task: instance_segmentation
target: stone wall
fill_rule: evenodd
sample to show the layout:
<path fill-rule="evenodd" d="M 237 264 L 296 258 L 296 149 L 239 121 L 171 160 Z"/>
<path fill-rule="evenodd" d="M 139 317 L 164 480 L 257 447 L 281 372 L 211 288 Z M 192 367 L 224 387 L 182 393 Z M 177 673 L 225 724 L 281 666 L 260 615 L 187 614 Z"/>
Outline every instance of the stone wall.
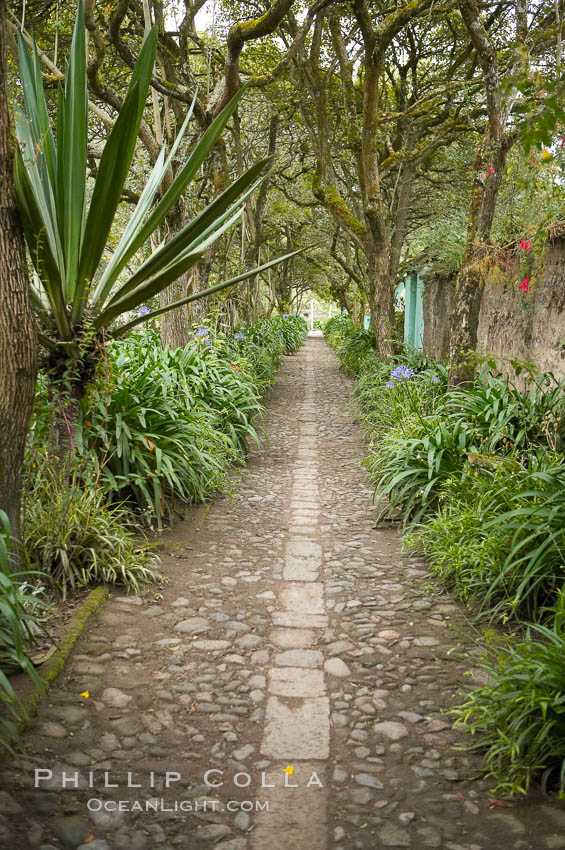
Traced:
<path fill-rule="evenodd" d="M 532 273 L 532 285 L 530 293 L 526 294 L 517 289 L 520 278 L 520 270 L 517 261 L 503 268 L 497 267 L 490 273 L 485 287 L 480 310 L 477 348 L 479 352 L 500 358 L 500 366 L 505 369 L 505 358 L 514 358 L 533 363 L 541 370 L 553 372 L 558 379 L 565 379 L 565 231 L 553 234 L 542 257 Z M 424 300 L 425 329 L 424 334 L 424 350 L 437 358 L 448 354 L 449 319 L 454 293 L 453 282 L 430 275 L 425 283 Z"/>

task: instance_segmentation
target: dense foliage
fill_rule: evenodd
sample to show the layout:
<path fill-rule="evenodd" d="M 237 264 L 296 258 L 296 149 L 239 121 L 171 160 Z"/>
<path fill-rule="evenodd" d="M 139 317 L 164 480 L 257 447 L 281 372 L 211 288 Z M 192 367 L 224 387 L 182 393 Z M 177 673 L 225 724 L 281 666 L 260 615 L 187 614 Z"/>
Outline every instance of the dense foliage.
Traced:
<path fill-rule="evenodd" d="M 28 571 L 16 573 L 11 569 L 9 560 L 10 526 L 6 514 L 0 510 L 0 709 L 0 751 L 7 751 L 13 755 L 12 743 L 20 743 L 18 724 L 22 713 L 20 703 L 7 675 L 17 670 L 23 670 L 29 675 L 37 686 L 42 687 L 33 665 L 26 654 L 26 649 L 33 642 L 38 620 L 45 605 L 33 588 L 33 580 L 37 577 Z"/>
<path fill-rule="evenodd" d="M 29 488 L 25 514 L 25 543 L 31 560 L 57 583 L 61 591 L 95 582 L 124 583 L 134 587 L 154 576 L 146 547 L 135 541 L 130 529 L 140 520 L 161 526 L 164 517 L 171 517 L 175 506 L 204 500 L 227 485 L 230 464 L 244 458 L 250 444 L 257 444 L 263 407 L 261 398 L 273 380 L 281 355 L 296 352 L 306 335 L 306 323 L 299 316 L 274 317 L 227 334 L 203 327 L 196 331 L 193 340 L 182 350 L 163 349 L 158 335 L 154 331 L 133 332 L 109 345 L 106 359 L 82 407 L 72 470 L 53 471 L 49 448 L 52 408 L 45 387 L 38 392 L 35 420 L 30 434 L 27 463 Z"/>

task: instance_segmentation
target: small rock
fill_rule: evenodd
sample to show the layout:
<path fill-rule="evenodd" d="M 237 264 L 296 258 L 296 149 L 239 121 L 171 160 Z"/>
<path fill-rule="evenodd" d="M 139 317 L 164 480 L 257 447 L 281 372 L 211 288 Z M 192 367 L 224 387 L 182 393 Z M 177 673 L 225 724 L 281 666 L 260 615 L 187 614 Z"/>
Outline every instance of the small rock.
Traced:
<path fill-rule="evenodd" d="M 90 811 L 89 816 L 96 828 L 102 832 L 112 832 L 122 825 L 127 813 L 118 811 L 107 811 L 101 810 L 99 811 Z"/>
<path fill-rule="evenodd" d="M 338 677 L 345 677 L 350 675 L 350 669 L 346 663 L 339 657 L 335 657 L 327 660 L 324 665 L 326 672 L 330 675 Z"/>
<path fill-rule="evenodd" d="M 114 846 L 115 850 L 145 850 L 147 843 L 147 837 L 142 830 L 136 830 L 132 832 L 127 832 L 125 828 L 116 833 L 113 837 Z"/>
<path fill-rule="evenodd" d="M 238 761 L 243 762 L 250 757 L 255 750 L 255 747 L 252 745 L 247 745 L 237 749 L 233 753 L 233 757 Z"/>
<path fill-rule="evenodd" d="M 219 841 L 223 837 L 228 835 L 231 831 L 228 826 L 221 824 L 210 824 L 208 825 L 198 827 L 194 832 L 194 836 L 198 839 Z"/>
<path fill-rule="evenodd" d="M 128 705 L 132 698 L 132 697 L 115 688 L 106 688 L 102 693 L 101 700 L 111 707 L 118 708 L 122 708 Z"/>
<path fill-rule="evenodd" d="M 236 828 L 243 832 L 247 831 L 250 825 L 250 817 L 248 813 L 241 810 L 234 819 L 233 823 Z"/>
<path fill-rule="evenodd" d="M 200 617 L 192 617 L 178 622 L 173 629 L 182 633 L 193 634 L 199 634 L 208 630 L 209 626 L 208 621 Z"/>
<path fill-rule="evenodd" d="M 91 827 L 87 820 L 83 817 L 79 815 L 71 815 L 71 816 L 55 818 L 51 830 L 56 837 L 60 840 L 64 847 L 72 850 L 82 844 L 91 831 Z"/>
<path fill-rule="evenodd" d="M 430 826 L 418 828 L 417 833 L 420 843 L 425 847 L 430 847 L 434 848 L 441 847 L 442 843 L 442 838 L 440 833 L 434 828 Z"/>
<path fill-rule="evenodd" d="M 238 638 L 236 642 L 241 648 L 246 649 L 252 649 L 256 647 L 262 643 L 263 639 L 258 635 L 251 634 L 247 634 L 239 638 Z"/>
<path fill-rule="evenodd" d="M 190 604 L 189 600 L 181 596 L 171 603 L 171 607 L 188 607 L 191 605 Z"/>
<path fill-rule="evenodd" d="M 339 766 L 335 766 L 333 773 L 333 781 L 340 784 L 345 782 L 347 780 L 348 776 L 347 772 Z"/>
<path fill-rule="evenodd" d="M 193 644 L 194 648 L 203 650 L 212 651 L 224 649 L 228 649 L 231 645 L 230 641 L 224 640 L 196 640 Z"/>
<path fill-rule="evenodd" d="M 373 727 L 374 731 L 377 736 L 384 737 L 392 741 L 396 741 L 400 740 L 408 735 L 408 730 L 402 724 L 392 721 L 376 722 Z"/>
<path fill-rule="evenodd" d="M 40 729 L 41 733 L 49 737 L 61 738 L 65 738 L 67 735 L 67 731 L 63 725 L 54 721 L 47 721 L 41 725 Z"/>
<path fill-rule="evenodd" d="M 372 775 L 367 773 L 355 774 L 354 778 L 357 784 L 366 787 L 376 789 L 381 789 L 384 787 L 382 782 L 378 779 Z"/>
<path fill-rule="evenodd" d="M 4 815 L 7 814 L 19 814 L 23 812 L 21 805 L 6 791 L 0 790 L 0 813 Z"/>
<path fill-rule="evenodd" d="M 386 847 L 410 847 L 411 841 L 409 832 L 396 826 L 395 824 L 387 824 L 378 830 L 377 833 L 381 843 Z"/>

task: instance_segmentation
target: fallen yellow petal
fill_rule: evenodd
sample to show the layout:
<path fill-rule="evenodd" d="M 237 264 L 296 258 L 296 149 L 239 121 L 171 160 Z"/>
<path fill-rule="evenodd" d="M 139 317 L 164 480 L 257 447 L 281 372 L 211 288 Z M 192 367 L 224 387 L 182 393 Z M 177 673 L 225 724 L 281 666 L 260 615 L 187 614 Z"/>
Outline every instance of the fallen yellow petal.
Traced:
<path fill-rule="evenodd" d="M 83 692 L 79 695 L 87 699 L 90 695 L 88 690 L 87 690 Z"/>

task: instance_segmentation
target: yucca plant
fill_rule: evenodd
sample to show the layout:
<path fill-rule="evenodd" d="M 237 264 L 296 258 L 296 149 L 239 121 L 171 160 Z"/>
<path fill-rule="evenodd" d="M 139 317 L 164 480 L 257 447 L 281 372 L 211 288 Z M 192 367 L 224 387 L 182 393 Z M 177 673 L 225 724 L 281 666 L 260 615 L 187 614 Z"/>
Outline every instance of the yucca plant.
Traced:
<path fill-rule="evenodd" d="M 50 121 L 36 48 L 31 58 L 20 32 L 19 39 L 20 69 L 25 110 L 16 111 L 16 129 L 21 149 L 15 157 L 15 185 L 18 204 L 29 251 L 36 273 L 33 296 L 39 327 L 39 340 L 47 352 L 48 373 L 57 382 L 64 378 L 72 399 L 81 399 L 99 357 L 102 335 L 120 335 L 136 324 L 257 275 L 259 271 L 286 259 L 281 258 L 180 300 L 114 327 L 115 319 L 143 305 L 198 262 L 206 248 L 237 220 L 249 196 L 258 185 L 269 159 L 259 160 L 191 221 L 136 268 L 135 255 L 156 232 L 209 155 L 244 93 L 240 90 L 208 128 L 157 203 L 153 203 L 178 150 L 192 113 L 192 107 L 168 156 L 163 148 L 118 244 L 109 261 L 102 261 L 133 157 L 156 54 L 157 30 L 146 33 L 120 113 L 106 142 L 87 210 L 87 159 L 88 111 L 84 9 L 80 0 L 63 87 L 59 89 L 55 127 Z"/>

